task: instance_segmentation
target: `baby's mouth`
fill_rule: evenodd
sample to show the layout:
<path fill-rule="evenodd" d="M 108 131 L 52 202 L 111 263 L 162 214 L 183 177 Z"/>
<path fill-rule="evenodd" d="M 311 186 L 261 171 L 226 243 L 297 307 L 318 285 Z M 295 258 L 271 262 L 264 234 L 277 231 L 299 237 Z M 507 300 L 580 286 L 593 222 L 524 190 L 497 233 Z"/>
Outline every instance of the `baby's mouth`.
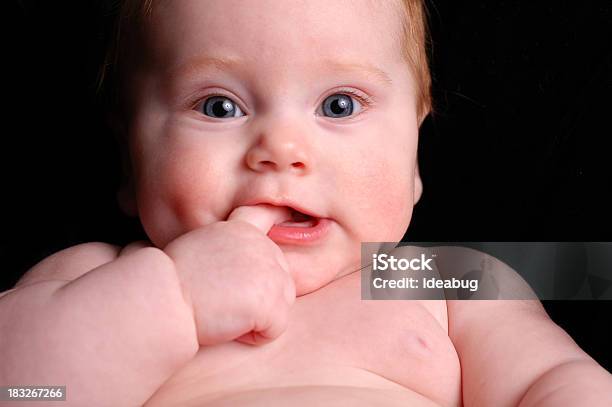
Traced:
<path fill-rule="evenodd" d="M 309 215 L 300 212 L 292 208 L 288 208 L 291 213 L 291 218 L 282 222 L 276 225 L 286 227 L 296 227 L 307 228 L 316 226 L 318 219 Z"/>
<path fill-rule="evenodd" d="M 311 212 L 307 213 L 302 212 L 289 205 L 284 205 L 282 208 L 288 210 L 278 217 L 274 225 L 267 234 L 272 240 L 278 244 L 303 246 L 304 245 L 314 245 L 322 242 L 325 237 L 329 235 L 332 222 L 326 218 L 321 218 L 317 215 Z"/>

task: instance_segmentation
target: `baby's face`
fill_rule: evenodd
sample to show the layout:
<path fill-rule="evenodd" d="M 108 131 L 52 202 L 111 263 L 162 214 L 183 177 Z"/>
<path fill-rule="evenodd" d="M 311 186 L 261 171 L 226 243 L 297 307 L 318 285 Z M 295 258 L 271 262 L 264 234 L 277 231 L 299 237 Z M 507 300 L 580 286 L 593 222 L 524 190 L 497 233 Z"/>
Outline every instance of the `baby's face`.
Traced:
<path fill-rule="evenodd" d="M 278 242 L 288 261 L 300 295 L 315 290 L 337 277 L 359 269 L 361 241 L 400 241 L 410 221 L 413 205 L 420 195 L 421 186 L 416 167 L 418 126 L 414 84 L 409 68 L 400 55 L 398 36 L 401 22 L 390 1 L 382 8 L 379 2 L 348 0 L 314 0 L 289 2 L 274 0 L 182 0 L 154 2 L 153 14 L 146 31 L 144 62 L 133 82 L 134 116 L 128 128 L 139 216 L 150 239 L 159 247 L 190 230 L 225 219 L 235 207 L 258 202 L 292 202 L 309 213 L 328 219 L 329 227 L 321 238 L 305 243 Z"/>

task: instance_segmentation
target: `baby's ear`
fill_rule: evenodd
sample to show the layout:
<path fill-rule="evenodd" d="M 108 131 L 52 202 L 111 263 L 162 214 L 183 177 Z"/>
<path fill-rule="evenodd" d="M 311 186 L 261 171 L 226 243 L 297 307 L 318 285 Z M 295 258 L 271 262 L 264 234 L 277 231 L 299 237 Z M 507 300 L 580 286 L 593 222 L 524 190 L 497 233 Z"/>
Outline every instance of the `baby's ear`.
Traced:
<path fill-rule="evenodd" d="M 413 205 L 416 205 L 419 200 L 420 199 L 423 192 L 423 185 L 419 171 L 418 160 L 417 161 L 415 165 L 414 178 L 414 194 Z"/>
<path fill-rule="evenodd" d="M 119 149 L 121 166 L 121 180 L 119 188 L 116 195 L 118 204 L 121 210 L 127 215 L 135 218 L 138 214 L 136 200 L 135 187 L 133 179 L 133 174 L 129 152 L 128 137 L 125 124 L 116 113 L 110 113 L 107 117 L 107 123 L 112 132 Z"/>

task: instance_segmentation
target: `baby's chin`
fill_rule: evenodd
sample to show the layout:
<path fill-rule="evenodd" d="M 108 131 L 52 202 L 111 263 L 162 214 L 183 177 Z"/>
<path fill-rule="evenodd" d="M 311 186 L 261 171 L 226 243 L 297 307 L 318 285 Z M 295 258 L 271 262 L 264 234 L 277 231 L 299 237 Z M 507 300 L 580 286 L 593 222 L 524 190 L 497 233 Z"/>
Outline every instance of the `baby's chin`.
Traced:
<path fill-rule="evenodd" d="M 307 255 L 306 254 L 293 252 L 285 247 L 281 247 L 289 264 L 291 274 L 295 284 L 297 296 L 301 296 L 318 290 L 332 282 L 342 277 L 354 272 L 358 272 L 360 268 L 360 259 L 355 259 L 341 258 L 341 256 L 325 257 L 327 256 L 313 254 Z"/>

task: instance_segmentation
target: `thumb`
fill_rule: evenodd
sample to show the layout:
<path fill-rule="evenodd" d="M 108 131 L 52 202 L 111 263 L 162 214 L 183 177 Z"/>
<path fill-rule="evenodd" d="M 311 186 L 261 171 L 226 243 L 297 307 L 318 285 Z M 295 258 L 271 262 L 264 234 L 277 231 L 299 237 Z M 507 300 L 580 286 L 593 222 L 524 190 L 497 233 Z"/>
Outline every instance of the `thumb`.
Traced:
<path fill-rule="evenodd" d="M 286 207 L 281 207 L 265 204 L 258 204 L 260 205 L 246 206 L 241 206 L 234 209 L 230 214 L 227 220 L 237 221 L 237 220 L 246 222 L 256 227 L 267 235 L 272 226 L 282 222 L 291 218 L 291 211 Z M 281 266 L 285 271 L 289 272 L 289 266 L 281 250 L 279 250 L 278 253 L 277 260 Z"/>
<path fill-rule="evenodd" d="M 260 205 L 246 206 L 241 206 L 234 209 L 229 215 L 227 220 L 238 220 L 246 222 L 258 228 L 265 234 L 267 234 L 274 224 L 279 223 L 291 218 L 291 211 L 286 207 L 281 207 L 265 204 L 258 204 Z"/>

